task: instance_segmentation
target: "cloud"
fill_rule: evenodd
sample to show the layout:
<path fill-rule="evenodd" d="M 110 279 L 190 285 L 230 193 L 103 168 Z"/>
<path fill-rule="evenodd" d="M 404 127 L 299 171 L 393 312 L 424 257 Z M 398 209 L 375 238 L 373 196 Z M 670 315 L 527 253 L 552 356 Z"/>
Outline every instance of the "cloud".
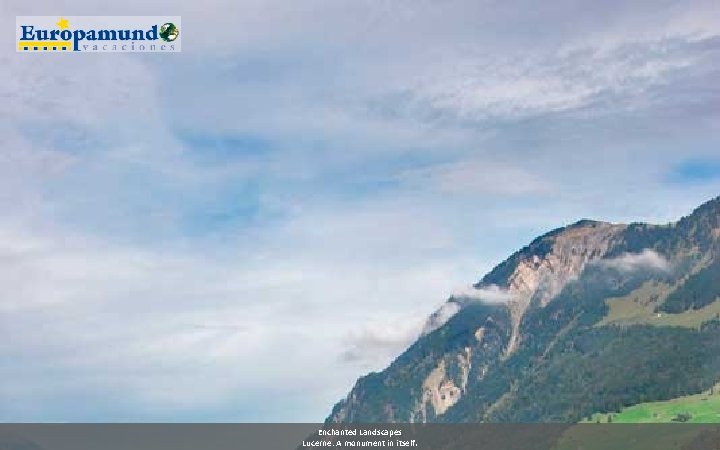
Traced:
<path fill-rule="evenodd" d="M 350 332 L 344 340 L 347 349 L 340 354 L 340 361 L 368 367 L 384 366 L 401 354 L 420 334 L 420 323 L 417 317 L 413 317 L 400 322 L 367 324 L 358 330 Z"/>
<path fill-rule="evenodd" d="M 311 410 L 318 421 L 361 372 L 381 369 L 417 336 L 431 305 L 463 276 L 435 258 L 424 261 L 416 257 L 396 259 L 386 253 L 384 264 L 377 264 L 378 247 L 361 257 L 376 262 L 370 266 L 331 251 L 354 240 L 358 249 L 391 245 L 387 242 L 374 244 L 367 232 L 357 233 L 360 217 L 344 212 L 332 227 L 331 216 L 295 223 L 287 229 L 276 229 L 260 237 L 253 249 L 237 238 L 223 242 L 228 253 L 195 249 L 135 247 L 77 235 L 21 230 L 0 222 L 0 283 L 9 295 L 0 304 L 4 333 L 14 338 L 0 342 L 1 368 L 8 378 L 0 389 L 0 417 L 45 420 L 91 420 L 98 415 L 115 420 L 228 420 L 238 416 L 248 420 L 306 420 Z M 247 391 L 257 398 L 270 391 L 314 392 L 312 396 L 295 396 L 267 411 L 247 401 Z M 82 399 L 84 406 L 68 409 L 62 399 L 66 396 Z M 361 229 L 378 221 L 378 216 L 365 212 Z M 325 223 L 334 233 L 316 233 L 318 223 Z M 291 350 L 293 343 L 301 342 L 303 348 Z M 332 373 L 332 377 L 316 376 L 320 373 Z"/>
<path fill-rule="evenodd" d="M 415 189 L 430 189 L 445 194 L 501 195 L 505 196 L 544 195 L 553 192 L 556 188 L 551 182 L 544 179 L 540 174 L 528 171 L 520 167 L 489 161 L 461 161 L 405 171 L 399 177 L 400 181 L 406 185 Z"/>
<path fill-rule="evenodd" d="M 463 300 L 472 300 L 495 304 L 504 304 L 512 300 L 513 296 L 508 290 L 496 285 L 493 284 L 481 287 L 470 287 L 454 291 L 451 297 Z"/>
<path fill-rule="evenodd" d="M 426 321 L 422 330 L 422 335 L 428 334 L 442 326 L 455 315 L 469 302 L 476 301 L 491 304 L 506 304 L 511 301 L 513 297 L 511 293 L 506 289 L 493 284 L 479 288 L 472 286 L 454 290 L 451 295 L 449 300 L 439 307 Z"/>
<path fill-rule="evenodd" d="M 625 272 L 631 272 L 639 270 L 651 270 L 665 272 L 671 270 L 671 263 L 663 256 L 651 249 L 646 249 L 638 253 L 625 253 L 617 257 L 602 260 L 599 262 L 601 265 Z"/>
<path fill-rule="evenodd" d="M 439 72 L 429 75 L 410 90 L 408 101 L 402 108 L 432 120 L 440 115 L 476 122 L 492 119 L 514 120 L 546 114 L 561 113 L 593 106 L 600 111 L 612 106 L 626 108 L 643 101 L 643 94 L 654 87 L 668 82 L 674 74 L 697 64 L 702 55 L 688 50 L 703 45 L 670 40 L 649 44 L 624 43 L 610 49 L 600 49 L 592 46 L 542 55 L 524 55 L 519 59 L 477 57 L 438 66 Z"/>
<path fill-rule="evenodd" d="M 461 303 L 452 298 L 442 305 L 433 313 L 430 316 L 423 327 L 421 334 L 424 335 L 428 334 L 444 325 L 450 319 L 459 312 L 462 307 Z"/>
<path fill-rule="evenodd" d="M 0 279 L 5 294 L 0 302 L 3 339 L 0 343 L 0 419 L 7 421 L 316 421 L 367 370 L 379 370 L 406 344 L 439 300 L 547 229 L 588 216 L 612 220 L 672 220 L 718 192 L 717 179 L 690 186 L 668 183 L 664 175 L 678 160 L 716 151 L 719 14 L 716 1 L 656 2 L 561 4 L 539 10 L 533 2 L 518 0 L 508 6 L 463 0 L 433 1 L 210 1 L 201 11 L 190 1 L 152 4 L 153 15 L 168 8 L 190 18 L 183 52 L 167 59 L 147 55 L 20 55 L 7 45 L 0 55 Z M 151 13 L 145 1 L 99 5 L 81 0 L 73 8 L 98 14 Z M 0 24 L 9 29 L 16 14 L 45 14 L 54 5 L 42 0 L 28 6 L 17 1 L 1 2 Z M 459 297 L 502 303 L 509 297 L 501 288 L 456 291 Z M 449 302 L 438 316 L 441 323 L 458 308 Z M 218 48 L 215 30 L 243 30 L 226 36 Z"/>

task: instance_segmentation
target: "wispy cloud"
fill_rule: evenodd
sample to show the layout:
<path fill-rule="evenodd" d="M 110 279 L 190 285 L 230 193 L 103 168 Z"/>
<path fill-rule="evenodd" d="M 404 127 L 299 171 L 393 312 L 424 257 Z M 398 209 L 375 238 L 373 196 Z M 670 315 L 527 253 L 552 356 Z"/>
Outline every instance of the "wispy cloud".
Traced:
<path fill-rule="evenodd" d="M 489 303 L 495 303 L 502 304 L 512 300 L 513 296 L 509 290 L 493 284 L 477 288 L 472 286 L 454 291 L 452 297 L 454 298 L 479 301 Z"/>
<path fill-rule="evenodd" d="M 519 59 L 479 60 L 468 60 L 440 67 L 440 73 L 419 83 L 412 91 L 412 98 L 407 107 L 423 115 L 423 107 L 428 108 L 427 117 L 443 114 L 474 121 L 493 119 L 518 119 L 545 114 L 559 113 L 588 107 L 594 105 L 606 108 L 612 103 L 624 107 L 632 106 L 632 100 L 642 101 L 642 94 L 656 85 L 666 83 L 672 74 L 695 64 L 697 56 L 687 52 L 688 43 L 669 41 L 659 41 L 652 44 L 625 44 L 612 49 L 587 48 L 543 56 L 525 56 Z"/>
<path fill-rule="evenodd" d="M 364 325 L 361 329 L 350 332 L 344 339 L 347 348 L 340 355 L 341 361 L 368 367 L 374 367 L 387 364 L 400 354 L 419 336 L 421 329 L 419 318 L 413 317 L 399 323 L 378 323 Z"/>
<path fill-rule="evenodd" d="M 0 224 L 0 282 L 10 295 L 0 303 L 3 331 L 15 337 L 0 344 L 6 381 L 0 388 L 3 405 L 0 417 L 45 420 L 92 420 L 91 410 L 119 420 L 159 420 L 170 417 L 258 420 L 303 420 L 307 408 L 318 410 L 318 419 L 360 371 L 382 367 L 417 335 L 432 303 L 459 277 L 436 259 L 412 264 L 404 258 L 371 268 L 327 251 L 351 240 L 341 234 L 314 233 L 318 220 L 308 221 L 308 229 L 275 230 L 251 248 L 241 241 L 225 242 L 228 251 L 203 256 L 194 249 L 132 247 L 58 232 L 42 235 Z M 264 392 L 291 387 L 317 393 L 265 412 L 255 410 L 241 392 Z M 55 397 L 59 393 L 86 400 L 88 407 L 68 410 Z M 236 402 L 236 412 L 227 412 L 228 398 Z M 292 342 L 302 342 L 302 348 L 289 351 Z M 122 399 L 116 399 L 109 391 L 122 390 Z M 252 257 L 236 258 L 238 253 L 250 251 Z M 311 375 L 326 372 L 335 374 L 330 378 Z M 298 236 L 304 236 L 303 245 L 293 244 Z M 347 230 L 357 241 L 363 234 Z M 378 220 L 368 216 L 366 227 Z M 392 306 L 382 299 L 387 297 L 395 299 Z M 357 245 L 367 248 L 371 240 Z M 339 358 L 352 364 L 338 364 Z M 20 361 L 34 360 L 31 366 Z"/>
<path fill-rule="evenodd" d="M 462 309 L 462 297 L 457 298 L 459 299 L 452 298 L 443 304 L 429 316 L 424 325 L 421 334 L 425 335 L 441 327 L 456 314 Z"/>
<path fill-rule="evenodd" d="M 540 174 L 531 172 L 520 167 L 492 161 L 462 161 L 453 163 L 446 163 L 433 166 L 405 171 L 399 176 L 399 180 L 406 185 L 415 189 L 428 189 L 447 194 L 496 195 L 506 196 L 543 195 L 553 192 L 556 188 L 552 182 L 544 179 Z"/>
<path fill-rule="evenodd" d="M 646 249 L 638 253 L 628 253 L 612 258 L 601 260 L 598 264 L 625 272 L 630 272 L 640 270 L 652 270 L 664 272 L 671 270 L 671 263 L 663 256 L 651 249 Z"/>
<path fill-rule="evenodd" d="M 468 286 L 460 289 L 454 289 L 449 299 L 431 314 L 424 324 L 421 334 L 425 335 L 441 327 L 453 317 L 465 306 L 470 302 L 480 302 L 488 304 L 505 304 L 509 302 L 513 299 L 513 295 L 506 289 L 493 284 L 481 287 Z"/>

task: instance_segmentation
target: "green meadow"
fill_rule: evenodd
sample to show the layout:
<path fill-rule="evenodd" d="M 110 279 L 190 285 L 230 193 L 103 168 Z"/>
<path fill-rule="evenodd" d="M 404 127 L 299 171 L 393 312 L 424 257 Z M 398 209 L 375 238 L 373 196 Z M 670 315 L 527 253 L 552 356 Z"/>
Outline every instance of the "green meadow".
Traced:
<path fill-rule="evenodd" d="M 682 397 L 666 401 L 644 403 L 628 407 L 617 413 L 601 414 L 602 413 L 593 414 L 590 420 L 585 419 L 584 423 L 609 423 L 720 423 L 720 387 L 716 386 L 712 390 L 699 394 Z"/>

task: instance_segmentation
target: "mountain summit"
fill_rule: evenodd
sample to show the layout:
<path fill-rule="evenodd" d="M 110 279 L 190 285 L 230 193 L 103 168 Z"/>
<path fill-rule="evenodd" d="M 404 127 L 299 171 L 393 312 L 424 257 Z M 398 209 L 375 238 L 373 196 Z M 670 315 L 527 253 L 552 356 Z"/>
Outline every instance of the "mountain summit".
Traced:
<path fill-rule="evenodd" d="M 669 399 L 706 390 L 720 380 L 720 196 L 697 208 L 693 213 L 669 225 L 617 224 L 586 220 L 546 233 L 509 257 L 478 281 L 470 293 L 452 297 L 428 319 L 422 335 L 384 371 L 361 377 L 346 398 L 336 404 L 326 422 L 576 422 L 596 412 L 611 412 L 636 403 Z"/>

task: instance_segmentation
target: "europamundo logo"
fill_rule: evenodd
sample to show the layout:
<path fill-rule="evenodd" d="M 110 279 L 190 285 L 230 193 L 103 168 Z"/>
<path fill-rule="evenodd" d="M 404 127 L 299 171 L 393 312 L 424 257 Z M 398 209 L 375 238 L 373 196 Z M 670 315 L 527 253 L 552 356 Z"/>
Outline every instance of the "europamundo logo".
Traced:
<path fill-rule="evenodd" d="M 177 16 L 70 16 L 66 17 L 48 16 L 17 16 L 16 23 L 17 52 L 181 52 L 181 18 Z"/>

